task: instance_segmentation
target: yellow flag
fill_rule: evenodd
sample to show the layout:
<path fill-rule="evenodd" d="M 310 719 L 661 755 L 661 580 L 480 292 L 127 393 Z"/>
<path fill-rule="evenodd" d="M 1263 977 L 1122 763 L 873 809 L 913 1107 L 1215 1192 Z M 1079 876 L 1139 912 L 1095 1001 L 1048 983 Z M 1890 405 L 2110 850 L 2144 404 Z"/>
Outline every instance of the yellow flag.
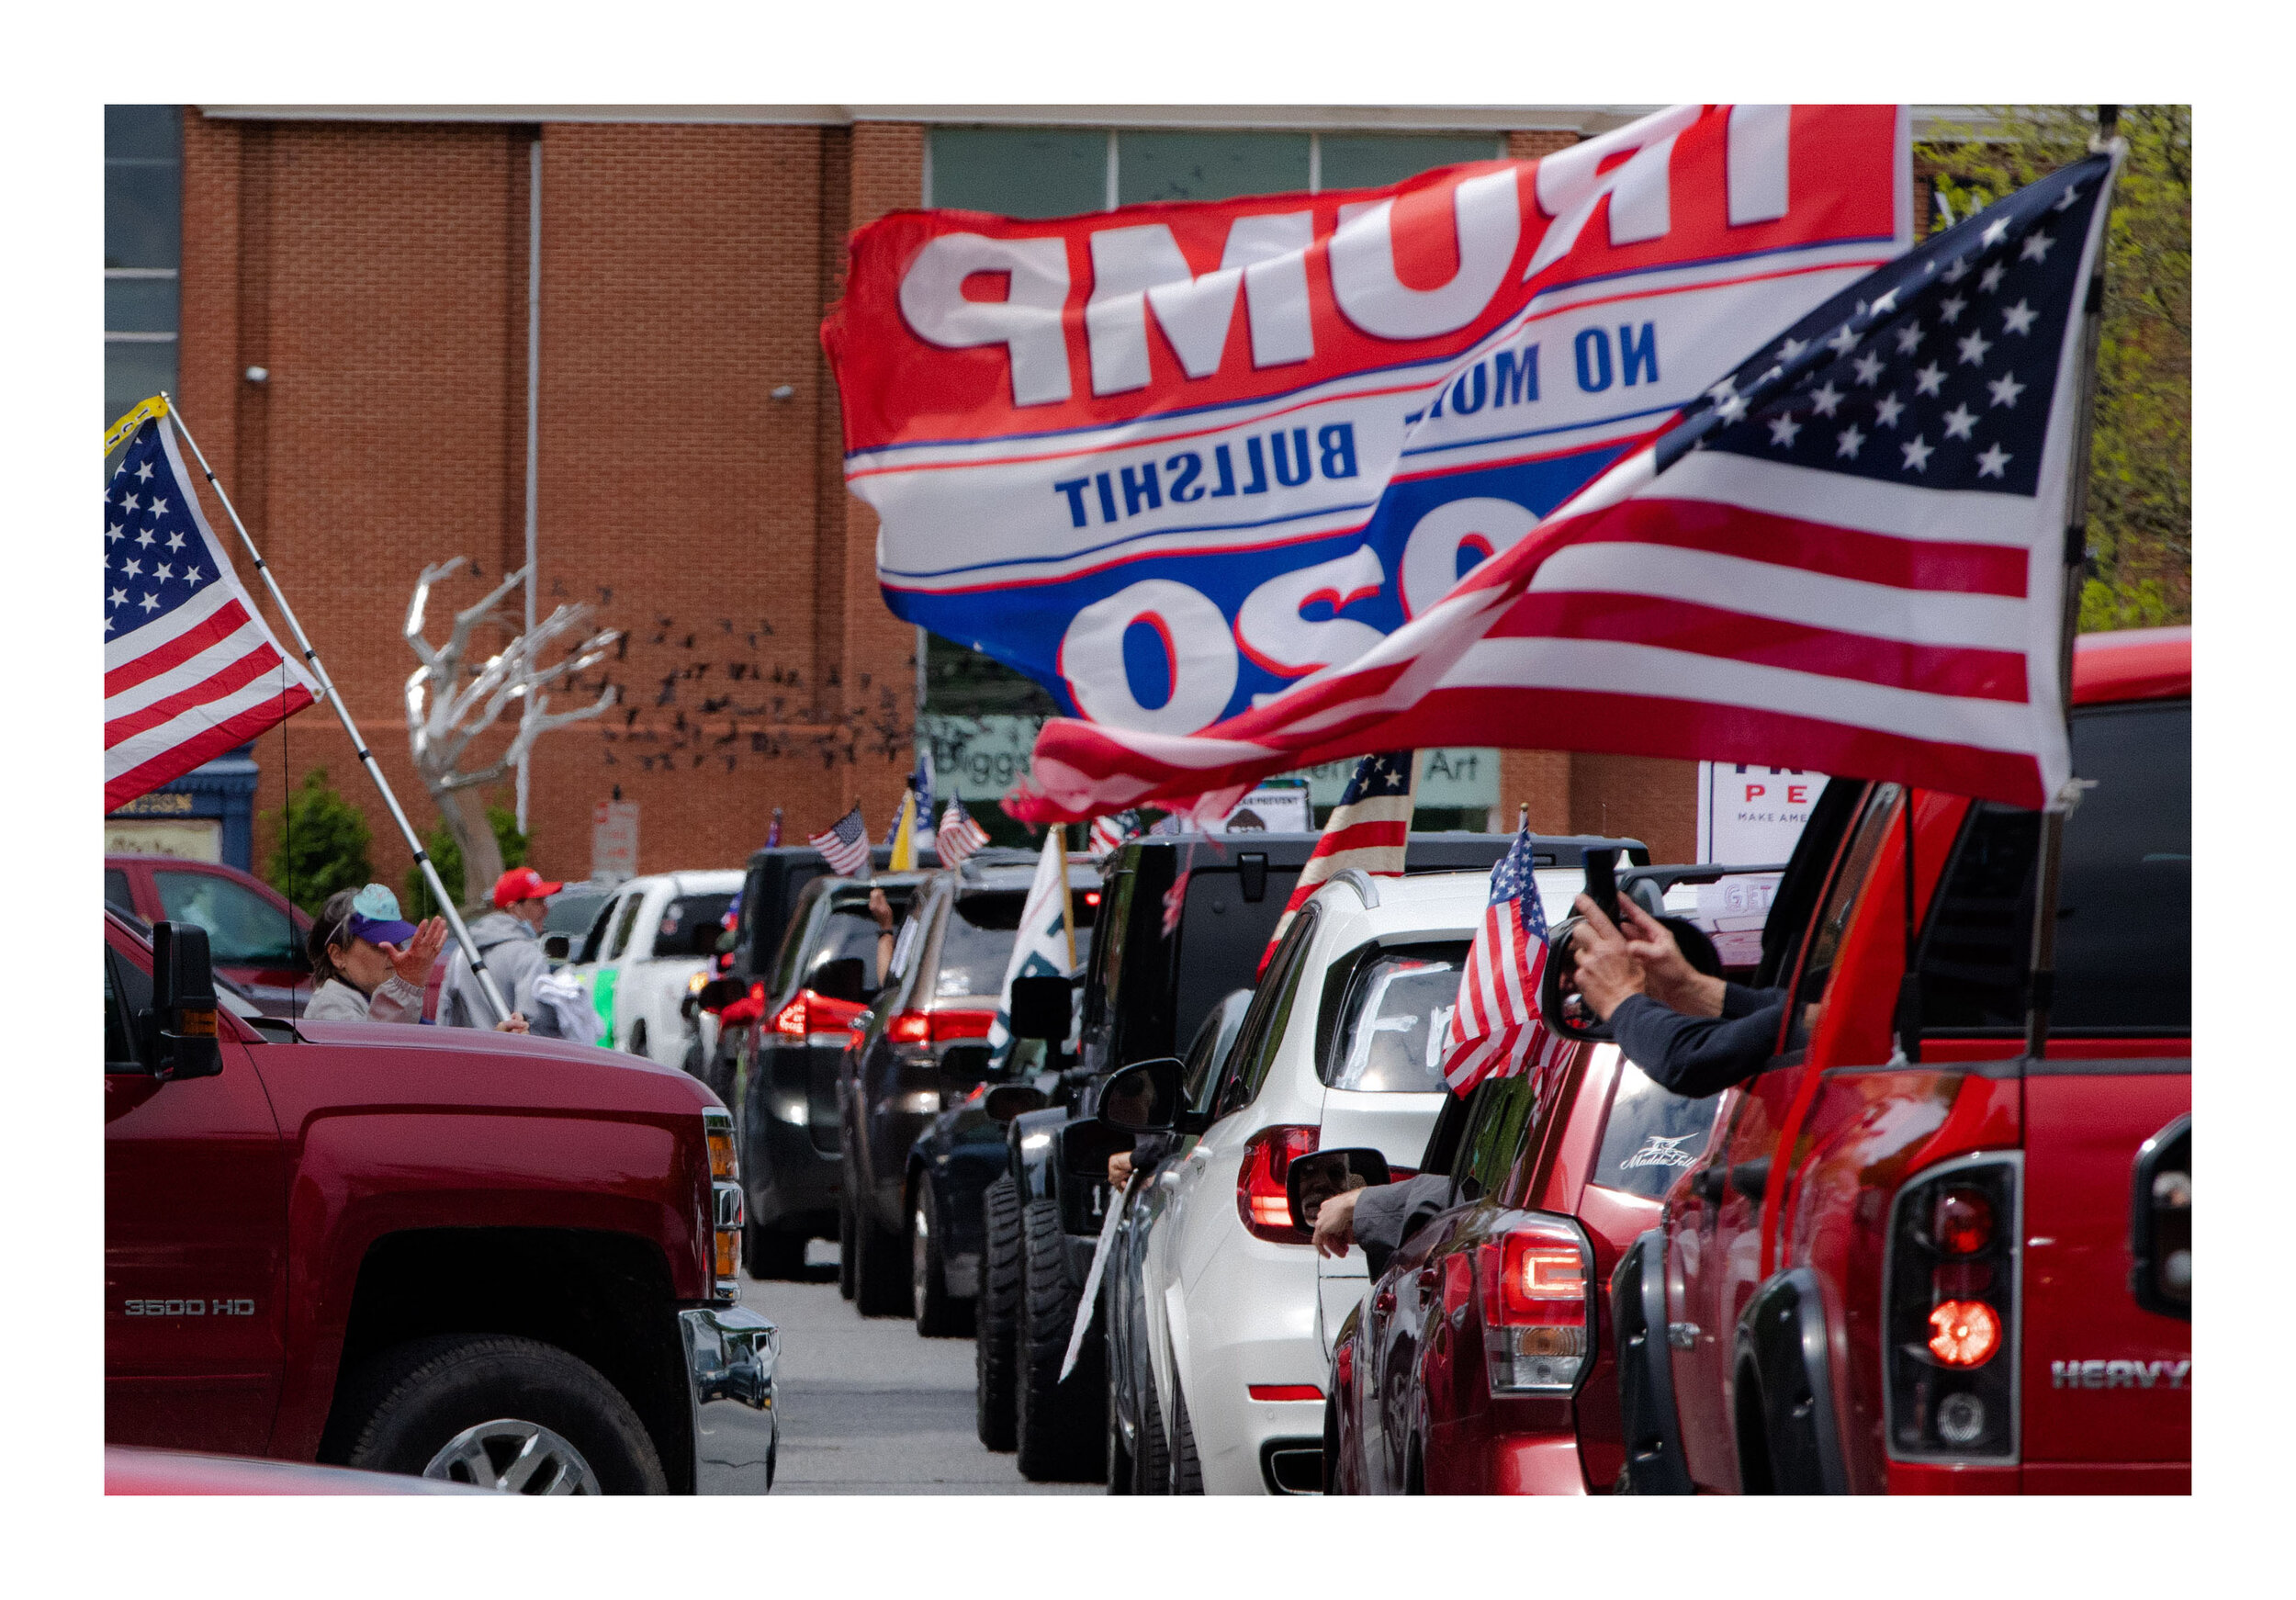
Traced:
<path fill-rule="evenodd" d="M 914 849 L 914 836 L 916 821 L 916 794 L 913 789 L 905 792 L 895 829 L 895 836 L 887 868 L 888 872 L 906 872 L 915 870 Z"/>

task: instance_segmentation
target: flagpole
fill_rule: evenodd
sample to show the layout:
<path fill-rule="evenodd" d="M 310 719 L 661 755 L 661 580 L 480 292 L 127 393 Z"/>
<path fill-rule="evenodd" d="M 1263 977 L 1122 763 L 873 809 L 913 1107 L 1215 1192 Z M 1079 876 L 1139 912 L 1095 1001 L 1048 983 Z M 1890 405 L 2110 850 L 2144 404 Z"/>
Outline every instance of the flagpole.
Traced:
<path fill-rule="evenodd" d="M 463 951 L 498 1021 L 511 1014 L 453 900 L 445 892 L 439 874 L 327 673 L 289 603 L 190 432 L 174 398 L 161 391 L 177 432 L 190 448 L 207 481 L 222 505 L 320 686 L 321 695 L 333 707 L 369 777 L 377 788 Z"/>
<path fill-rule="evenodd" d="M 2058 669 L 2059 704 L 2065 718 L 2069 744 L 2072 695 L 2072 664 L 2087 559 L 2087 531 L 2093 420 L 2110 236 L 2110 208 L 2113 197 L 2109 188 L 2104 202 L 2108 214 L 2097 222 L 2098 249 L 2084 298 L 2079 382 L 2067 484 Z M 2029 967 L 2025 1055 L 2039 1060 L 2044 1053 L 2054 1003 L 2054 951 L 2064 822 L 2080 792 L 2076 779 L 2064 793 L 2045 797 L 2041 824 L 2035 918 Z M 2117 136 L 2118 106 L 2099 105 L 2099 134 L 2089 141 L 2090 152 L 2125 156 L 2125 144 Z"/>

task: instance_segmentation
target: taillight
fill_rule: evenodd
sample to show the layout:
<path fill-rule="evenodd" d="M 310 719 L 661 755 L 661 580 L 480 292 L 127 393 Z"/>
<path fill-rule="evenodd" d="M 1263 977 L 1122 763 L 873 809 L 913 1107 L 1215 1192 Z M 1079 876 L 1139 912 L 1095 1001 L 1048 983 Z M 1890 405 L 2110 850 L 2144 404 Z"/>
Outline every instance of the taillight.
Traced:
<path fill-rule="evenodd" d="M 1890 1453 L 1897 1459 L 2005 1462 L 2017 1459 L 2017 1321 L 2020 1279 L 2018 1211 L 2020 1157 L 2010 1154 L 1965 1157 L 1919 1176 L 1900 1190 L 1892 1205 L 1884 1287 L 1886 1426 Z"/>
<path fill-rule="evenodd" d="M 917 1011 L 895 1013 L 887 1022 L 885 1035 L 890 1042 L 901 1043 L 923 1043 L 929 1041 L 931 1030 L 930 1019 L 928 1013 Z"/>
<path fill-rule="evenodd" d="M 1568 1218 L 1533 1217 L 1476 1247 L 1490 1389 L 1495 1393 L 1571 1393 L 1593 1365 L 1593 1252 L 1582 1231 Z"/>
<path fill-rule="evenodd" d="M 1290 1160 L 1317 1149 L 1318 1129 L 1308 1125 L 1277 1125 L 1260 1130 L 1246 1141 L 1237 1183 L 1237 1205 L 1244 1224 L 1254 1236 L 1271 1242 L 1305 1245 L 1311 1242 L 1311 1231 L 1292 1225 L 1288 1193 L 1288 1175 Z"/>
<path fill-rule="evenodd" d="M 929 1039 L 936 1043 L 959 1041 L 985 1039 L 989 1037 L 996 1016 L 993 1010 L 940 1009 L 929 1013 Z"/>
<path fill-rule="evenodd" d="M 770 1024 L 772 1032 L 802 1040 L 808 1031 L 808 1008 L 809 991 L 801 990 L 788 1003 L 774 1013 Z"/>
<path fill-rule="evenodd" d="M 737 1299 L 739 1291 L 739 1250 L 745 1218 L 732 1114 L 714 1107 L 703 1112 L 711 1177 L 713 1261 L 715 1297 L 721 1301 Z"/>

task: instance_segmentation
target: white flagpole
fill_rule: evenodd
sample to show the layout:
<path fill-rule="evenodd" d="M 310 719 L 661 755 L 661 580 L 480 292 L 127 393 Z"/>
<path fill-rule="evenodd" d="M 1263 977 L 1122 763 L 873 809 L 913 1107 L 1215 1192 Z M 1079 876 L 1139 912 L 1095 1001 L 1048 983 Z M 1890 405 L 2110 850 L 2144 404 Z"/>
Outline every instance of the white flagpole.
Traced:
<path fill-rule="evenodd" d="M 451 897 L 447 896 L 436 870 L 332 682 L 296 615 L 187 427 L 184 425 L 174 398 L 163 391 L 170 420 L 194 455 L 208 483 L 225 510 L 320 687 L 321 696 L 332 705 L 369 777 L 377 786 L 460 945 L 499 1022 L 511 1013 Z"/>

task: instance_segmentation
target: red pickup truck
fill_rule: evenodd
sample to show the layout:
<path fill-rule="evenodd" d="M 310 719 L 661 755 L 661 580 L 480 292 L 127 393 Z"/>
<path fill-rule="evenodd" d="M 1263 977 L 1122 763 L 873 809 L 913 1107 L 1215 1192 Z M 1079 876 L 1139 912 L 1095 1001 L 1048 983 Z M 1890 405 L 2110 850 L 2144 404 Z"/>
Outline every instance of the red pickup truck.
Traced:
<path fill-rule="evenodd" d="M 765 1493 L 775 1470 L 777 1330 L 737 1301 L 742 1211 L 729 1114 L 685 1074 L 590 1047 L 447 1028 L 244 1019 L 219 1007 L 204 930 L 163 921 L 150 934 L 107 912 L 106 932 L 106 1437 L 108 1443 L 341 1464 L 527 1493 Z"/>
<path fill-rule="evenodd" d="M 2026 1044 L 2042 824 L 2035 812 L 1893 784 L 1834 783 L 1821 800 L 1770 910 L 1764 979 L 1793 997 L 1770 1067 L 1726 1095 L 1707 1149 L 1668 1195 L 1663 1220 L 1622 1259 L 1610 1284 L 1629 1487 L 1643 1492 L 2189 1493 L 2190 1482 L 2190 637 L 2183 628 L 2082 637 L 2075 653 L 2073 771 L 2094 783 L 2065 823 L 2044 1047 Z"/>

